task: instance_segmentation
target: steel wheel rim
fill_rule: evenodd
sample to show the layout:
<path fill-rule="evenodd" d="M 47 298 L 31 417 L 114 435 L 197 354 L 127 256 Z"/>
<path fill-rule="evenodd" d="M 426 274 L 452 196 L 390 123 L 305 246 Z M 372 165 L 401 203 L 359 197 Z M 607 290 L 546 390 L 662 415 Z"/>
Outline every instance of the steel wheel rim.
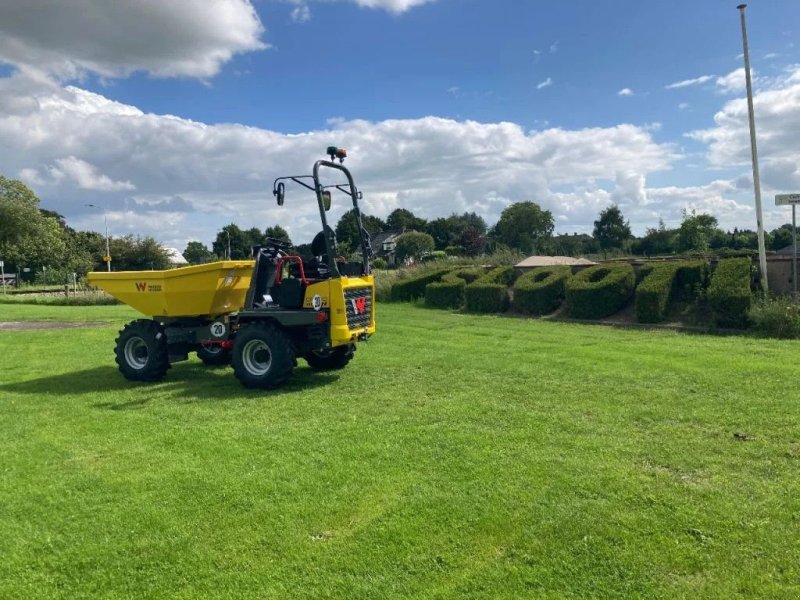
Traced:
<path fill-rule="evenodd" d="M 132 337 L 126 341 L 124 348 L 124 354 L 126 362 L 134 369 L 143 369 L 147 364 L 149 357 L 149 353 L 146 342 L 140 337 Z"/>
<path fill-rule="evenodd" d="M 262 376 L 269 372 L 272 362 L 272 354 L 270 348 L 263 340 L 255 339 L 247 342 L 242 351 L 242 361 L 244 366 L 249 373 L 258 376 Z"/>

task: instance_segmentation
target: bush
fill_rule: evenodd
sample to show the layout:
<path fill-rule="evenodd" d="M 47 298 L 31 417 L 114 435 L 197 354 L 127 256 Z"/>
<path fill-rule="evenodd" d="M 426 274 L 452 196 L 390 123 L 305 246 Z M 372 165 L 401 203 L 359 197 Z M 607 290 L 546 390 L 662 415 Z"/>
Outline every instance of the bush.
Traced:
<path fill-rule="evenodd" d="M 483 275 L 483 271 L 478 268 L 466 268 L 448 273 L 442 277 L 441 281 L 428 284 L 425 289 L 425 302 L 427 306 L 434 308 L 461 308 L 465 302 L 465 291 L 466 285 L 475 281 Z"/>
<path fill-rule="evenodd" d="M 385 258 L 377 257 L 371 260 L 371 264 L 372 268 L 379 270 L 384 270 L 388 268 L 388 264 Z"/>
<path fill-rule="evenodd" d="M 90 292 L 88 293 L 71 294 L 67 296 L 60 294 L 0 295 L 0 304 L 21 304 L 55 306 L 83 306 L 112 305 L 123 304 L 119 300 L 103 292 Z"/>
<path fill-rule="evenodd" d="M 677 274 L 681 263 L 673 262 L 665 262 L 652 265 L 648 265 L 649 269 L 641 268 L 645 279 L 637 286 L 635 294 L 635 309 L 637 321 L 647 323 L 655 323 L 663 320 L 669 302 L 672 297 Z"/>
<path fill-rule="evenodd" d="M 699 259 L 697 260 L 689 260 L 681 262 L 677 273 L 674 292 L 677 300 L 690 301 L 697 299 L 708 286 L 709 274 L 709 266 L 706 260 Z"/>
<path fill-rule="evenodd" d="M 749 316 L 753 329 L 760 334 L 770 337 L 783 338 L 800 338 L 800 302 L 788 297 L 774 297 L 758 301 L 752 306 L 749 312 Z"/>
<path fill-rule="evenodd" d="M 732 258 L 720 260 L 712 276 L 707 296 L 715 324 L 722 327 L 742 328 L 747 326 L 748 314 L 752 300 L 751 287 L 750 289 L 752 260 L 748 258 Z"/>
<path fill-rule="evenodd" d="M 566 285 L 566 298 L 569 314 L 574 317 L 594 319 L 606 317 L 617 312 L 627 303 L 631 296 L 634 288 L 634 272 L 631 264 L 614 264 L 610 265 L 599 265 L 585 269 L 569 279 Z"/>
<path fill-rule="evenodd" d="M 550 267 L 540 267 L 523 274 L 516 282 L 513 289 L 513 299 L 512 304 L 517 311 L 536 315 L 547 314 L 557 309 L 564 300 L 566 282 L 571 275 L 571 268 L 567 266 L 554 266 Z"/>
<path fill-rule="evenodd" d="M 509 307 L 510 303 L 509 299 L 508 286 L 514 283 L 517 273 L 513 266 L 502 266 L 494 269 L 484 275 L 465 288 L 465 302 L 467 310 L 474 312 L 489 313 L 505 312 Z"/>
<path fill-rule="evenodd" d="M 453 270 L 453 267 L 446 267 L 437 269 L 432 271 L 428 271 L 421 275 L 407 279 L 398 281 L 392 285 L 391 292 L 391 301 L 412 301 L 425 295 L 425 289 L 428 284 L 438 281 L 446 274 Z"/>

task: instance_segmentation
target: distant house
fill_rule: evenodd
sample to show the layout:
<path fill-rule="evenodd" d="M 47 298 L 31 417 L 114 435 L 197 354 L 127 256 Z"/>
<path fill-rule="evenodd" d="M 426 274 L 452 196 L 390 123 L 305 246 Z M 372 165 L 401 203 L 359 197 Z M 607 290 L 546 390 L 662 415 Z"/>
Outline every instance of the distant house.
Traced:
<path fill-rule="evenodd" d="M 189 265 L 188 261 L 184 258 L 182 254 L 178 249 L 174 248 L 169 248 L 165 247 L 164 249 L 167 255 L 168 261 L 170 265 L 175 267 Z"/>
<path fill-rule="evenodd" d="M 396 266 L 396 239 L 404 232 L 399 230 L 387 230 L 374 235 L 371 239 L 371 243 L 375 258 L 378 257 L 385 259 L 389 266 Z"/>

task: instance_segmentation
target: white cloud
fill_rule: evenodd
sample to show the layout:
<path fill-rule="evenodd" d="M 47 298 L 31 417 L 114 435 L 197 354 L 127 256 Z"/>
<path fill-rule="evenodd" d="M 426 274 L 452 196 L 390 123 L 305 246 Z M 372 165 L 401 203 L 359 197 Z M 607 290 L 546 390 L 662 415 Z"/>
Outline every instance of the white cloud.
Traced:
<path fill-rule="evenodd" d="M 236 54 L 268 47 L 261 39 L 264 29 L 250 0 L 168 0 L 139 0 L 135 2 L 109 2 L 102 0 L 26 0 L 26 2 L 0 2 L 0 59 L 28 70 L 35 70 L 62 78 L 75 78 L 91 71 L 105 77 L 120 77 L 140 70 L 159 77 L 181 76 L 207 78 L 217 74 L 223 64 Z"/>
<path fill-rule="evenodd" d="M 690 106 L 690 104 L 686 102 L 680 102 L 678 106 L 679 110 L 687 110 Z"/>
<path fill-rule="evenodd" d="M 423 5 L 435 0 L 353 0 L 360 6 L 370 8 L 376 8 L 383 9 L 395 14 L 399 14 L 407 11 L 414 7 Z"/>
<path fill-rule="evenodd" d="M 308 22 L 311 18 L 311 12 L 309 6 L 306 3 L 300 4 L 293 9 L 290 14 L 292 20 L 299 23 L 303 23 Z"/>
<path fill-rule="evenodd" d="M 731 72 L 724 76 L 718 77 L 715 82 L 719 92 L 724 94 L 743 93 L 746 88 L 746 82 L 745 69 L 742 67 Z M 754 83 L 755 82 L 756 76 L 755 70 L 751 70 L 751 77 Z"/>
<path fill-rule="evenodd" d="M 172 116 L 150 114 L 81 89 L 35 83 L 23 72 L 3 80 L 3 101 L 18 106 L 13 113 L 0 113 L 0 173 L 18 174 L 34 186 L 45 206 L 59 211 L 77 226 L 97 226 L 97 216 L 82 207 L 87 202 L 104 205 L 116 227 L 135 227 L 141 234 L 154 234 L 171 246 L 180 247 L 193 237 L 208 242 L 219 228 L 232 220 L 246 227 L 282 224 L 299 242 L 309 239 L 319 227 L 314 201 L 298 187 L 289 190 L 286 207 L 277 208 L 270 192 L 273 177 L 307 170 L 333 140 L 350 149 L 349 163 L 363 191 L 365 211 L 382 216 L 401 205 L 428 219 L 457 211 L 476 210 L 492 223 L 509 203 L 531 198 L 554 210 L 561 208 L 555 192 L 597 181 L 618 181 L 617 172 L 636 178 L 669 168 L 674 159 L 672 147 L 656 143 L 645 128 L 632 125 L 575 130 L 551 129 L 527 132 L 515 123 L 483 123 L 431 117 L 377 122 L 334 120 L 327 129 L 292 135 L 234 124 L 209 125 Z M 597 215 L 576 211 L 564 227 L 589 222 Z M 334 223 L 348 204 L 338 197 L 330 216 Z M 33 95 L 35 102 L 18 104 L 14 99 Z"/>
<path fill-rule="evenodd" d="M 713 79 L 715 77 L 712 75 L 703 75 L 696 78 L 679 81 L 665 86 L 665 89 L 678 89 L 692 86 L 701 85 Z"/>
<path fill-rule="evenodd" d="M 536 89 L 539 90 L 543 89 L 552 85 L 552 79 L 548 76 L 546 79 L 537 84 Z"/>
<path fill-rule="evenodd" d="M 634 94 L 633 90 L 629 88 L 624 88 L 620 90 L 617 93 L 618 96 L 633 96 Z"/>

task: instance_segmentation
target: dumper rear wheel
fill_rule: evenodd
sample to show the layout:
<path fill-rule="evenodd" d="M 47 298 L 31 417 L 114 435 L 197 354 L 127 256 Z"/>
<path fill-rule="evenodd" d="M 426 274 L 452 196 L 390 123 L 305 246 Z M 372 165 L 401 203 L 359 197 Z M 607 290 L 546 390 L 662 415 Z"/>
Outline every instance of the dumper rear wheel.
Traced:
<path fill-rule="evenodd" d="M 354 356 L 355 347 L 352 343 L 344 346 L 322 351 L 313 351 L 303 356 L 311 368 L 318 371 L 337 370 L 344 368 Z"/>
<path fill-rule="evenodd" d="M 170 367 L 166 335 L 161 325 L 153 320 L 140 319 L 127 324 L 121 331 L 116 341 L 115 353 L 120 372 L 129 380 L 140 381 L 158 381 L 162 379 Z"/>
<path fill-rule="evenodd" d="M 291 375 L 296 362 L 292 343 L 283 330 L 273 324 L 255 322 L 242 327 L 236 335 L 232 356 L 232 366 L 236 377 L 246 388 L 273 389 L 283 385 Z"/>
<path fill-rule="evenodd" d="M 211 344 L 205 345 L 201 344 L 196 351 L 198 358 L 207 366 L 222 366 L 230 364 L 231 360 L 231 351 L 218 344 Z"/>

